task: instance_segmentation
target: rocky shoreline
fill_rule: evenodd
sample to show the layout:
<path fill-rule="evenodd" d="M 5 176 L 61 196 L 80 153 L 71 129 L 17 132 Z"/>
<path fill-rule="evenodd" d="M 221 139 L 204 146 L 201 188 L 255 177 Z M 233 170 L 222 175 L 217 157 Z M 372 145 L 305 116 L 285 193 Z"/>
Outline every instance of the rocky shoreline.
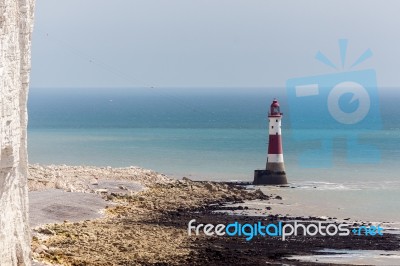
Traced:
<path fill-rule="evenodd" d="M 115 169 L 109 168 L 54 166 L 48 167 L 31 165 L 30 190 L 45 189 L 58 186 L 60 176 L 64 177 L 62 189 L 96 194 L 95 183 L 104 180 L 120 180 L 136 182 L 146 188 L 133 192 L 125 188 L 119 193 L 104 190 L 99 194 L 109 203 L 106 208 L 104 217 L 92 220 L 45 225 L 34 229 L 32 247 L 34 260 L 55 265 L 239 265 L 263 265 L 267 263 L 279 265 L 285 263 L 300 265 L 310 265 L 319 263 L 302 262 L 289 259 L 293 255 L 311 255 L 320 254 L 319 250 L 326 248 L 353 250 L 399 250 L 400 246 L 397 235 L 387 235 L 370 237 L 353 235 L 346 237 L 333 236 L 329 237 L 316 236 L 312 237 L 290 237 L 285 241 L 275 237 L 254 237 L 250 242 L 241 237 L 188 235 L 188 222 L 194 218 L 200 223 L 225 224 L 236 221 L 242 223 L 272 222 L 294 220 L 312 221 L 299 217 L 282 217 L 269 208 L 262 215 L 250 216 L 230 215 L 222 211 L 247 208 L 244 202 L 255 200 L 267 201 L 272 199 L 279 200 L 276 195 L 265 195 L 258 189 L 247 189 L 243 184 L 208 182 L 195 182 L 186 178 L 175 180 L 155 172 L 135 167 Z M 237 203 L 232 208 L 230 203 Z"/>
<path fill-rule="evenodd" d="M 94 193 L 99 181 L 104 180 L 114 180 L 136 182 L 145 186 L 160 183 L 166 183 L 171 182 L 175 179 L 170 178 L 163 174 L 158 173 L 154 171 L 134 166 L 122 168 L 103 167 L 83 166 L 51 165 L 46 166 L 37 164 L 29 165 L 28 170 L 29 173 L 28 182 L 29 191 L 39 191 L 53 188 L 73 192 Z"/>

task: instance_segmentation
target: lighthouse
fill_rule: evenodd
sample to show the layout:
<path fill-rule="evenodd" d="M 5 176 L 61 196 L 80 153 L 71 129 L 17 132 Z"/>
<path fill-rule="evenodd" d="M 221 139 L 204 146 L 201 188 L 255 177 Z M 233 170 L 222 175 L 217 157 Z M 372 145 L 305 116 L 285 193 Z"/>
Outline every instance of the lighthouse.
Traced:
<path fill-rule="evenodd" d="M 286 175 L 284 164 L 282 144 L 281 133 L 281 120 L 283 115 L 280 111 L 280 107 L 277 99 L 274 99 L 272 103 L 268 114 L 269 126 L 269 134 L 268 153 L 266 166 L 266 170 L 254 170 L 254 185 L 270 185 L 287 184 L 287 180 Z"/>

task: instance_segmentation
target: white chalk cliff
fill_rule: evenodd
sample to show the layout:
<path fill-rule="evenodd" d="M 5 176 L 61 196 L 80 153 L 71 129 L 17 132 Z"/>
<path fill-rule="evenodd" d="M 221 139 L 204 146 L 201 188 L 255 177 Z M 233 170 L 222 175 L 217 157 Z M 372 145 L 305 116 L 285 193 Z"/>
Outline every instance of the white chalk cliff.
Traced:
<path fill-rule="evenodd" d="M 33 25 L 34 0 L 0 0 L 0 262 L 0 266 L 17 265 L 30 265 L 30 234 L 28 218 L 27 163 L 26 129 L 27 125 L 27 95 L 28 91 L 31 53 L 31 37 Z"/>

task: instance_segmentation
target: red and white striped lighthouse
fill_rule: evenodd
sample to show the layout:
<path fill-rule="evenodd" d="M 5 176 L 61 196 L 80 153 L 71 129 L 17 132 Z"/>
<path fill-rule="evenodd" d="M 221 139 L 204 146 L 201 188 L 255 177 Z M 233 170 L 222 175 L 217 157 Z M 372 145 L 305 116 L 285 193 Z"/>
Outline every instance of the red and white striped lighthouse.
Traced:
<path fill-rule="evenodd" d="M 266 166 L 266 170 L 255 170 L 254 175 L 254 185 L 262 184 L 269 185 L 283 184 L 287 184 L 287 181 L 284 164 L 282 144 L 281 133 L 281 120 L 283 115 L 280 111 L 280 107 L 278 102 L 275 98 L 270 106 L 270 110 L 268 115 L 269 125 L 269 133 L 268 154 Z"/>

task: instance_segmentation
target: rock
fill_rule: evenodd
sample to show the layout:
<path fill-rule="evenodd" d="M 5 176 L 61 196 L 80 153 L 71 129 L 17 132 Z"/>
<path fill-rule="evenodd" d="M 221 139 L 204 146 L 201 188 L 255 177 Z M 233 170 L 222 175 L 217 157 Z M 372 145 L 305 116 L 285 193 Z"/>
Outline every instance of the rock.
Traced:
<path fill-rule="evenodd" d="M 50 247 L 46 252 L 52 255 L 56 255 L 56 254 L 60 253 L 60 250 L 53 247 Z"/>
<path fill-rule="evenodd" d="M 48 251 L 48 247 L 42 244 L 43 245 L 38 246 L 34 251 L 35 253 L 40 254 L 44 253 Z"/>
<path fill-rule="evenodd" d="M 54 235 L 57 234 L 53 231 L 47 228 L 41 228 L 37 231 L 40 233 L 50 235 Z"/>
<path fill-rule="evenodd" d="M 63 181 L 59 180 L 57 182 L 56 180 L 55 187 L 57 189 L 64 189 L 65 187 L 65 183 L 64 185 Z"/>
<path fill-rule="evenodd" d="M 211 192 L 219 191 L 218 190 L 218 189 L 217 185 L 214 184 L 210 182 L 208 182 L 204 184 L 204 187 Z"/>

